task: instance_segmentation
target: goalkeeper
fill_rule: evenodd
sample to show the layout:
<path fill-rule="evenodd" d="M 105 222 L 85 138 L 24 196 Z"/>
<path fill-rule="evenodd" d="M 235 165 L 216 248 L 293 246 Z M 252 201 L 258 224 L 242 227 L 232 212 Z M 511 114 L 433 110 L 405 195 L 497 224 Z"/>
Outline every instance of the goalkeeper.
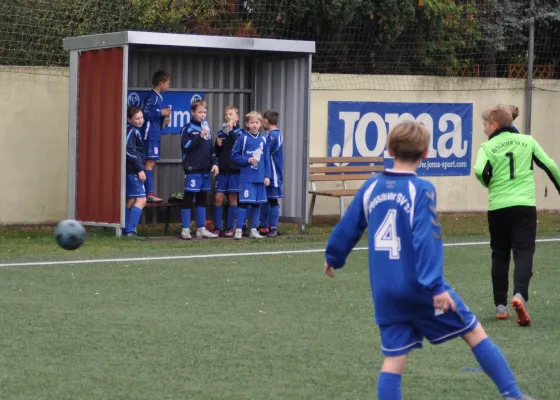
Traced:
<path fill-rule="evenodd" d="M 521 326 L 530 326 L 531 320 L 526 306 L 529 296 L 529 284 L 532 274 L 537 222 L 533 163 L 545 171 L 560 193 L 560 171 L 557 165 L 531 136 L 516 134 L 512 129 L 512 115 L 509 107 L 496 106 L 483 113 L 484 131 L 490 139 L 481 145 L 474 168 L 475 176 L 489 191 L 488 223 L 491 239 L 493 292 L 497 319 L 507 319 L 510 315 L 507 308 L 508 278 L 510 255 L 512 249 L 515 267 L 512 306 L 517 315 L 517 323 Z"/>

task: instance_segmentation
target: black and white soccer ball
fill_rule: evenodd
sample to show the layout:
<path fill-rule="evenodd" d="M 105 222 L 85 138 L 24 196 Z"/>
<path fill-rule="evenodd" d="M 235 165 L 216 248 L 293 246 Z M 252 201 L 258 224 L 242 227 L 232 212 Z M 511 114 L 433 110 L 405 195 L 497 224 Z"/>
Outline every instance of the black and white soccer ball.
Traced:
<path fill-rule="evenodd" d="M 79 248 L 83 244 L 85 240 L 86 232 L 85 228 L 78 221 L 72 220 L 62 220 L 57 226 L 55 232 L 55 238 L 59 246 L 66 250 L 74 250 Z"/>

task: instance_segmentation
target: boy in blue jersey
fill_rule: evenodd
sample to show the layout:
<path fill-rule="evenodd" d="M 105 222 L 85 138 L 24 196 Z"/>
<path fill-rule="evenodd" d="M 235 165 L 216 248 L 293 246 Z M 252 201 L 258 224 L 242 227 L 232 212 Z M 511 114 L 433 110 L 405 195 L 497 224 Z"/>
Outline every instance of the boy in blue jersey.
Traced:
<path fill-rule="evenodd" d="M 231 153 L 235 142 L 239 136 L 243 133 L 242 129 L 238 127 L 239 118 L 238 109 L 232 106 L 227 106 L 224 111 L 224 124 L 223 129 L 218 132 L 214 148 L 214 153 L 218 160 L 218 165 L 220 173 L 216 178 L 215 187 L 214 223 L 215 227 L 214 234 L 226 236 L 224 237 L 234 237 L 234 222 L 238 209 L 238 194 L 240 190 L 240 167 L 231 159 Z M 227 193 L 229 206 L 228 209 L 226 231 L 223 230 L 223 210 L 222 206 L 224 197 L 224 193 Z"/>
<path fill-rule="evenodd" d="M 165 125 L 169 124 L 171 111 L 171 108 L 163 108 L 163 99 L 161 94 L 169 89 L 171 76 L 163 71 L 157 71 L 153 76 L 152 81 L 153 89 L 143 103 L 142 109 L 145 119 L 145 124 L 143 128 L 144 152 L 146 159 L 145 169 L 146 177 L 145 187 L 146 189 L 148 202 L 160 202 L 163 200 L 155 194 L 154 178 L 153 171 L 156 164 L 156 161 L 160 159 L 160 145 L 162 132 Z"/>
<path fill-rule="evenodd" d="M 211 181 L 210 173 L 217 175 L 219 171 L 213 150 L 212 135 L 206 122 L 207 112 L 207 103 L 203 100 L 198 100 L 191 103 L 192 119 L 181 131 L 182 162 L 185 173 L 185 180 L 183 204 L 181 213 L 182 225 L 181 238 L 187 240 L 192 239 L 190 230 L 191 218 L 191 207 L 194 199 L 196 199 L 195 215 L 197 229 L 196 238 L 214 238 L 219 237 L 205 228 L 206 220 L 206 208 L 207 196 L 210 191 Z"/>
<path fill-rule="evenodd" d="M 267 143 L 270 154 L 271 168 L 271 180 L 270 185 L 266 187 L 268 203 L 261 205 L 261 212 L 260 216 L 261 226 L 260 233 L 275 238 L 278 234 L 277 228 L 280 215 L 280 210 L 279 199 L 283 198 L 283 134 L 278 128 L 279 113 L 272 110 L 267 110 L 263 116 L 263 128 L 268 131 Z"/>
<path fill-rule="evenodd" d="M 136 107 L 128 107 L 127 112 L 126 160 L 126 195 L 125 226 L 123 234 L 128 237 L 134 239 L 142 240 L 146 239 L 136 234 L 136 228 L 142 215 L 142 211 L 146 203 L 146 195 L 144 185 L 146 178 L 144 170 L 144 161 L 143 145 L 139 129 L 143 124 L 144 121 L 142 111 Z"/>
<path fill-rule="evenodd" d="M 253 111 L 246 115 L 246 123 L 247 131 L 240 136 L 235 143 L 232 152 L 231 157 L 240 167 L 240 174 L 241 190 L 239 198 L 239 204 L 237 224 L 237 228 L 235 231 L 234 239 L 242 239 L 242 229 L 244 225 L 247 213 L 247 206 L 251 204 L 251 226 L 249 238 L 260 239 L 265 238 L 259 234 L 257 229 L 260 213 L 260 204 L 267 202 L 265 187 L 270 184 L 271 169 L 269 156 L 270 156 L 266 140 L 259 132 L 262 122 L 262 116 L 257 112 Z"/>
<path fill-rule="evenodd" d="M 431 136 L 424 126 L 415 122 L 404 122 L 396 126 L 389 134 L 387 147 L 390 155 L 395 158 L 394 168 L 368 180 L 359 191 L 329 239 L 326 251 L 325 274 L 334 278 L 334 270 L 343 267 L 350 252 L 368 227 L 369 266 L 376 321 L 380 329 L 382 352 L 385 357 L 378 382 L 378 400 L 398 400 L 402 399 L 401 380 L 409 353 L 413 348 L 421 348 L 424 337 L 433 344 L 439 344 L 461 336 L 470 347 L 481 367 L 494 382 L 505 399 L 530 399 L 519 390 L 515 378 L 499 348 L 491 341 L 474 315 L 443 277 L 443 247 L 441 237 L 441 228 L 436 215 L 436 195 L 434 185 L 417 177 L 415 171 L 427 155 Z"/>

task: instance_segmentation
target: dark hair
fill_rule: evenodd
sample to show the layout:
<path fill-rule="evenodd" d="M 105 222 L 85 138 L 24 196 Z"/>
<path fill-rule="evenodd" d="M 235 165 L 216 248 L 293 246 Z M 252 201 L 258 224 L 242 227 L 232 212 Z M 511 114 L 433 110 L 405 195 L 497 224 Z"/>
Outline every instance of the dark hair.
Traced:
<path fill-rule="evenodd" d="M 279 113 L 273 110 L 268 110 L 264 113 L 263 118 L 264 119 L 266 119 L 271 125 L 276 126 L 278 125 Z"/>
<path fill-rule="evenodd" d="M 138 112 L 141 112 L 141 109 L 135 106 L 129 106 L 127 109 L 127 116 L 129 119 L 134 117 Z"/>
<path fill-rule="evenodd" d="M 158 86 L 160 83 L 165 82 L 171 79 L 171 75 L 162 70 L 158 70 L 160 71 L 155 72 L 153 76 L 152 81 L 153 86 Z"/>

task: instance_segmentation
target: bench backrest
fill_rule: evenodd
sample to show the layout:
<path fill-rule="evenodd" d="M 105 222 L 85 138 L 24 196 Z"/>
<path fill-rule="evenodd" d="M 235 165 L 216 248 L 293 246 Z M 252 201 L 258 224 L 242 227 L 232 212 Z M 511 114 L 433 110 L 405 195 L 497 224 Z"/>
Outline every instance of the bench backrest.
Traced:
<path fill-rule="evenodd" d="M 309 180 L 313 190 L 316 190 L 315 182 L 319 181 L 338 182 L 343 182 L 344 189 L 346 188 L 345 181 L 361 181 L 366 180 L 376 173 L 384 172 L 384 157 L 310 157 Z M 366 163 L 369 165 L 351 166 L 343 166 L 345 167 L 330 165 L 328 165 L 334 163 Z"/>

